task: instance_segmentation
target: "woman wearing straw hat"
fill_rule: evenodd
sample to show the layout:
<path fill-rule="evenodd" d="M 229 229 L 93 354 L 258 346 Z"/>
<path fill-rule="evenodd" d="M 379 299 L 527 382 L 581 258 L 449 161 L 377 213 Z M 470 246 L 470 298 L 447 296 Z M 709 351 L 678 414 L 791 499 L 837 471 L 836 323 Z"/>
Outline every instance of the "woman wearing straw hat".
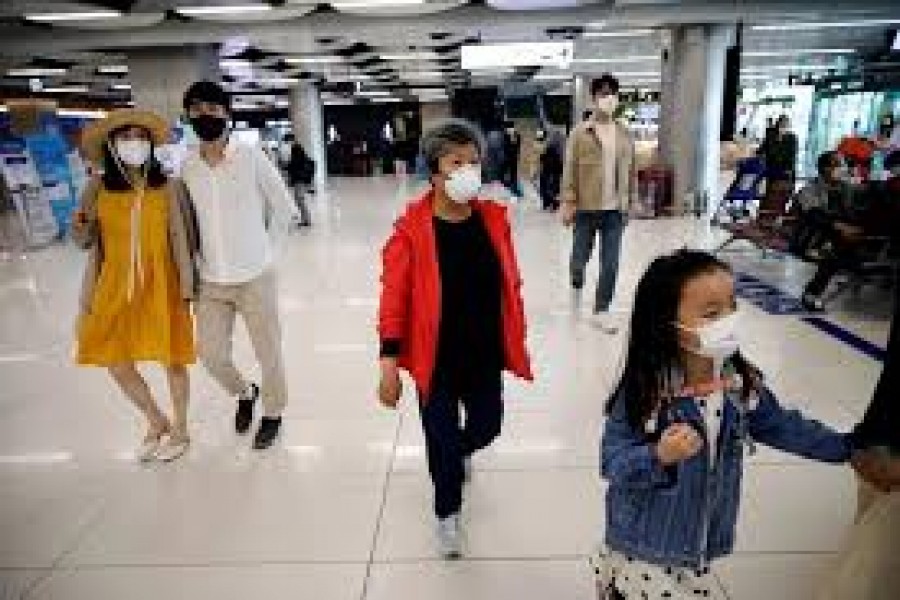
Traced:
<path fill-rule="evenodd" d="M 86 155 L 101 168 L 102 174 L 88 185 L 75 218 L 73 237 L 84 248 L 91 251 L 82 292 L 82 309 L 77 328 L 77 363 L 106 367 L 117 384 L 146 418 L 147 430 L 136 454 L 139 461 L 178 459 L 189 446 L 187 415 L 189 388 L 187 366 L 196 362 L 192 319 L 188 304 L 194 293 L 191 221 L 186 200 L 177 187 L 164 176 L 153 149 L 166 142 L 169 128 L 164 120 L 151 112 L 119 109 L 86 130 L 82 141 Z M 147 383 L 135 366 L 140 362 L 157 362 L 166 368 L 174 413 L 171 421 L 157 405 Z"/>

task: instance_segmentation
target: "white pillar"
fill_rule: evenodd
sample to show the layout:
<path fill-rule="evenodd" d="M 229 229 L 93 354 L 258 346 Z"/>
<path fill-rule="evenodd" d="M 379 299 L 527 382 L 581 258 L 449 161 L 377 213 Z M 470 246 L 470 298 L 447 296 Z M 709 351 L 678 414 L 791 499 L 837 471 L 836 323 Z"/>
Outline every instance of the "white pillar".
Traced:
<path fill-rule="evenodd" d="M 706 209 L 711 209 L 719 194 L 720 133 L 726 51 L 731 31 L 730 27 L 723 25 L 694 25 L 671 28 L 666 40 L 662 69 L 660 131 L 660 155 L 663 161 L 674 170 L 675 209 L 693 210 L 693 197 L 705 197 L 709 199 Z"/>
<path fill-rule="evenodd" d="M 316 188 L 322 188 L 325 184 L 327 172 L 323 106 L 319 89 L 313 84 L 304 83 L 291 89 L 290 96 L 290 117 L 295 138 L 303 147 L 316 165 Z"/>
<path fill-rule="evenodd" d="M 205 79 L 218 82 L 221 77 L 215 47 L 203 47 L 171 48 L 167 47 L 129 51 L 127 60 L 132 88 L 132 94 L 136 107 L 154 111 L 174 123 L 182 114 L 182 97 L 187 88 L 196 81 Z"/>
<path fill-rule="evenodd" d="M 583 120 L 583 114 L 590 106 L 590 87 L 591 77 L 587 75 L 576 75 L 574 80 L 573 99 L 573 108 L 572 123 L 573 127 Z"/>

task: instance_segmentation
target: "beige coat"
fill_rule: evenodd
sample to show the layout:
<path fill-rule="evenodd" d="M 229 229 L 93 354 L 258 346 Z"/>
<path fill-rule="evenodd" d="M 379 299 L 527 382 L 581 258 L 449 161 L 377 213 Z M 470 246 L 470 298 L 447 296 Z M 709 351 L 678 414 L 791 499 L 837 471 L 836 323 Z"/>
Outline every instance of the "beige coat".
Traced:
<path fill-rule="evenodd" d="M 193 300 L 196 296 L 198 280 L 195 257 L 199 251 L 199 240 L 194 212 L 190 199 L 182 181 L 169 181 L 170 194 L 175 201 L 169 202 L 169 237 L 173 258 L 178 273 L 182 297 L 186 300 Z M 72 231 L 72 239 L 78 246 L 90 252 L 83 277 L 80 298 L 81 313 L 86 313 L 90 308 L 97 280 L 103 260 L 103 249 L 98 219 L 97 202 L 102 183 L 99 179 L 92 179 L 86 187 L 82 195 L 79 209 L 85 216 L 87 223 L 82 227 L 75 227 Z"/>
<path fill-rule="evenodd" d="M 572 205 L 579 211 L 595 211 L 611 208 L 604 205 L 602 196 L 604 171 L 603 164 L 603 152 L 600 141 L 594 130 L 594 121 L 579 123 L 570 134 L 566 151 L 561 189 L 561 198 L 563 202 Z M 615 189 L 619 204 L 617 208 L 625 213 L 629 210 L 634 183 L 634 143 L 630 133 L 622 124 L 617 124 L 616 147 L 616 178 Z"/>

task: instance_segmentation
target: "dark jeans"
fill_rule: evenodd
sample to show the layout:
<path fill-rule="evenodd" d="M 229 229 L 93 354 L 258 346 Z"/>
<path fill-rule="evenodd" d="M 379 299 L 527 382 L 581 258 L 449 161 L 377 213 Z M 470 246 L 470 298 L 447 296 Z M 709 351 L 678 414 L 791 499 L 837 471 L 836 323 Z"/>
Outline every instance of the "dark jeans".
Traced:
<path fill-rule="evenodd" d="M 296 204 L 300 212 L 301 220 L 301 224 L 305 226 L 311 225 L 311 214 L 308 205 L 307 192 L 309 186 L 301 183 L 293 185 L 294 199 Z"/>
<path fill-rule="evenodd" d="M 560 205 L 559 199 L 561 176 L 557 173 L 553 173 L 545 171 L 540 175 L 539 184 L 543 209 L 558 209 Z"/>
<path fill-rule="evenodd" d="M 832 239 L 832 249 L 828 256 L 822 259 L 813 278 L 807 285 L 803 294 L 817 298 L 821 297 L 836 274 L 843 270 L 852 270 L 859 262 L 858 252 L 860 244 L 836 235 Z"/>
<path fill-rule="evenodd" d="M 585 270 L 593 252 L 596 236 L 600 236 L 601 249 L 600 264 L 601 262 L 600 276 L 595 301 L 594 312 L 607 311 L 613 299 L 618 274 L 622 235 L 624 228 L 624 217 L 621 211 L 578 211 L 575 216 L 573 246 L 570 265 L 571 284 L 576 289 L 583 288 L 585 280 Z"/>
<path fill-rule="evenodd" d="M 461 507 L 464 481 L 464 460 L 479 450 L 488 446 L 500 433 L 503 419 L 502 386 L 501 377 L 499 372 L 495 380 L 475 387 L 471 391 L 455 392 L 453 387 L 435 378 L 435 384 L 426 403 L 420 409 L 425 436 L 428 465 L 435 491 L 434 510 L 439 520 L 458 513 Z M 460 405 L 465 408 L 465 425 L 460 424 Z"/>

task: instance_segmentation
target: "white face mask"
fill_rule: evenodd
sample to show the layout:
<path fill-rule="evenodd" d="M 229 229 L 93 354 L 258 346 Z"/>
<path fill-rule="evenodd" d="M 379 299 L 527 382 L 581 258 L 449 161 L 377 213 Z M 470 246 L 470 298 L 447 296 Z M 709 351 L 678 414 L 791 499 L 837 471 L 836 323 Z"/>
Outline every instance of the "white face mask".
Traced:
<path fill-rule="evenodd" d="M 445 183 L 445 189 L 447 194 L 452 201 L 461 204 L 465 204 L 475 198 L 483 185 L 482 180 L 482 176 L 480 167 L 476 165 L 468 165 L 459 168 L 448 176 Z"/>
<path fill-rule="evenodd" d="M 132 167 L 140 167 L 146 164 L 150 157 L 151 151 L 151 145 L 149 141 L 145 140 L 120 140 L 115 143 L 115 151 L 122 162 L 126 165 Z"/>
<path fill-rule="evenodd" d="M 596 106 L 599 112 L 609 116 L 613 114 L 618 106 L 618 97 L 615 95 L 610 95 L 606 96 L 602 96 L 596 100 Z"/>
<path fill-rule="evenodd" d="M 710 358 L 719 363 L 723 362 L 738 352 L 740 347 L 737 331 L 741 318 L 741 314 L 738 310 L 728 315 L 695 329 L 688 328 L 681 325 L 679 327 L 696 335 L 699 340 L 699 347 L 686 348 L 690 351 L 705 357 Z"/>

